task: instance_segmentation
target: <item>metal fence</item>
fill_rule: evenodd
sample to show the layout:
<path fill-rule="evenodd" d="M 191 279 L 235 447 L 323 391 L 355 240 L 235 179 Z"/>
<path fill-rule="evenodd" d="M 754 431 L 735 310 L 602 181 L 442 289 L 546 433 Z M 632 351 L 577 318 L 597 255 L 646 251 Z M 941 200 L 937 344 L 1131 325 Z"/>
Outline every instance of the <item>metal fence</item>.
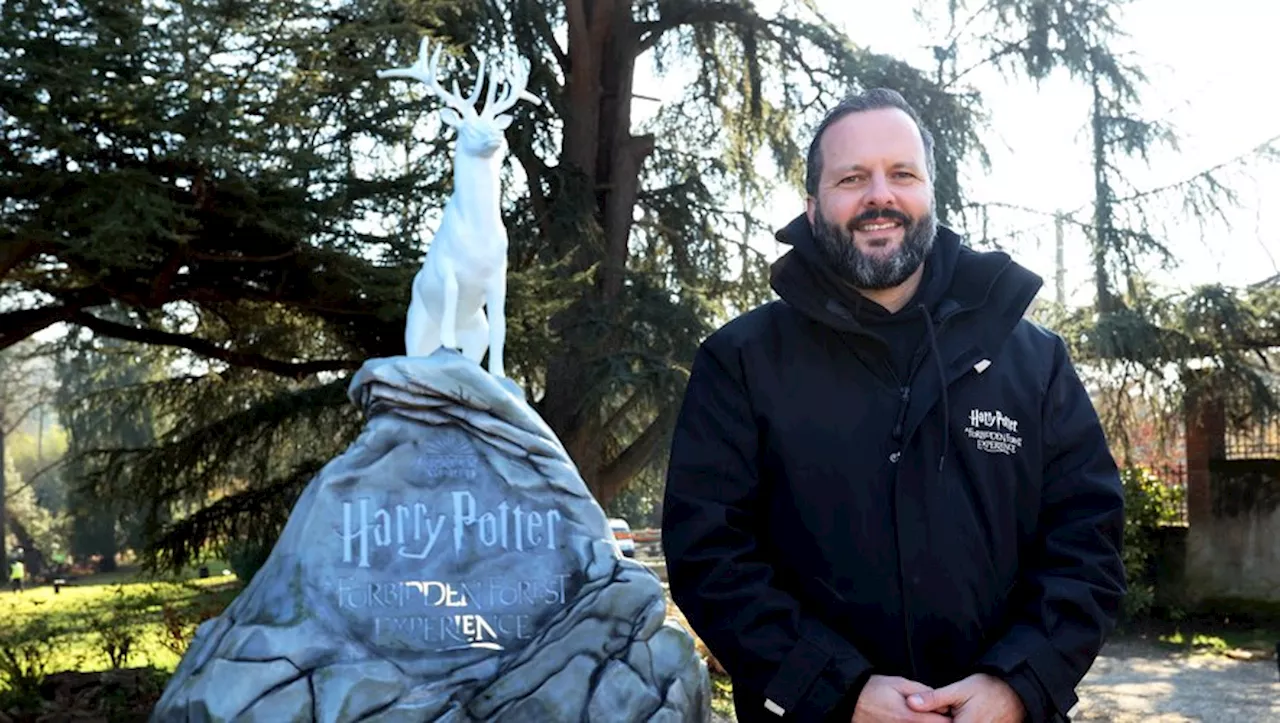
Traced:
<path fill-rule="evenodd" d="M 1245 429 L 1227 429 L 1225 433 L 1225 459 L 1280 459 L 1280 415 L 1272 414 L 1255 421 Z"/>
<path fill-rule="evenodd" d="M 1184 526 L 1188 525 L 1189 521 L 1187 506 L 1187 471 L 1185 465 L 1179 464 L 1177 465 L 1158 465 L 1150 468 L 1153 474 L 1164 484 L 1176 490 L 1177 511 L 1175 520 L 1172 524 Z"/>

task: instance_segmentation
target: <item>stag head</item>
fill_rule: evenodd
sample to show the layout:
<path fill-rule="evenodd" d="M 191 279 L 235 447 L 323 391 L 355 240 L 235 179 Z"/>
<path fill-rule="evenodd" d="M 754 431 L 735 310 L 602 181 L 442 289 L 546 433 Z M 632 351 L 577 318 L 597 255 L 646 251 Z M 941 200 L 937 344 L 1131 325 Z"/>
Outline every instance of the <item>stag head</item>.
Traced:
<path fill-rule="evenodd" d="M 512 116 L 507 113 L 521 98 L 540 105 L 540 100 L 526 91 L 529 69 L 522 66 L 515 71 L 501 95 L 496 93 L 504 78 L 497 68 L 491 70 L 483 109 L 478 110 L 476 105 L 485 83 L 486 57 L 482 59 L 475 86 L 471 94 L 464 98 L 459 91 L 456 80 L 452 82 L 452 91 L 446 91 L 439 83 L 438 76 L 442 47 L 438 46 L 429 57 L 429 40 L 424 37 L 421 41 L 418 58 L 412 66 L 380 71 L 376 74 L 381 78 L 406 78 L 420 81 L 427 86 L 428 91 L 445 102 L 441 117 L 444 123 L 459 131 L 459 152 L 489 158 L 506 146 L 503 131 L 511 124 Z"/>

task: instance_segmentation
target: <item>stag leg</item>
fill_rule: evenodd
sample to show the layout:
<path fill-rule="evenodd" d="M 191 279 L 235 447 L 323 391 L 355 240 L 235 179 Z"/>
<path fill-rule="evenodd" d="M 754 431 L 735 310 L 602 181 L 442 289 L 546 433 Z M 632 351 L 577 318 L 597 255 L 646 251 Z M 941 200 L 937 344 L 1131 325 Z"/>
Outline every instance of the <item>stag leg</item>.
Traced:
<path fill-rule="evenodd" d="M 440 343 L 446 349 L 460 349 L 457 337 L 458 280 L 452 261 L 442 254 L 439 260 L 443 286 L 442 290 L 443 306 L 440 322 L 441 326 Z"/>
<path fill-rule="evenodd" d="M 483 310 L 478 307 L 471 316 L 460 320 L 458 328 L 458 339 L 463 355 L 477 364 L 481 363 L 488 345 L 489 334 L 488 325 Z"/>
<path fill-rule="evenodd" d="M 405 331 L 405 353 L 409 356 L 427 356 L 440 346 L 440 331 L 438 319 L 433 318 L 428 305 L 433 292 L 426 272 L 420 270 L 413 280 L 411 301 L 408 307 Z"/>
<path fill-rule="evenodd" d="M 406 323 L 405 341 L 406 355 L 411 356 L 419 356 L 427 354 L 425 347 L 426 328 L 430 322 L 426 312 L 416 297 L 408 308 Z"/>
<path fill-rule="evenodd" d="M 505 377 L 504 358 L 503 359 L 506 329 L 505 310 L 506 284 L 505 266 L 501 272 L 496 274 L 486 290 L 486 313 L 489 324 L 489 371 L 492 376 L 499 378 Z"/>

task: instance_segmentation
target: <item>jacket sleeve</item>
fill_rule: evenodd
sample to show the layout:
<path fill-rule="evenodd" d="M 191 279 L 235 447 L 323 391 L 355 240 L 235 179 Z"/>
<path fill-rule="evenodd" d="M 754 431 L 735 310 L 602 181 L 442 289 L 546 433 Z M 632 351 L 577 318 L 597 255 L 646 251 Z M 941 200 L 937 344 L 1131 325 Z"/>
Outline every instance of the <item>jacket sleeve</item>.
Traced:
<path fill-rule="evenodd" d="M 698 351 L 675 429 L 664 500 L 662 534 L 672 597 L 693 627 L 730 674 L 735 687 L 765 698 L 763 705 L 774 714 L 801 720 L 820 720 L 837 711 L 850 710 L 871 672 L 868 661 L 845 639 L 801 609 L 797 599 L 775 585 L 773 563 L 764 557 L 759 535 L 767 517 L 767 496 L 761 488 L 757 465 L 759 431 L 743 380 L 737 350 L 712 351 L 715 335 Z"/>
<path fill-rule="evenodd" d="M 979 666 L 1002 676 L 1022 699 L 1032 723 L 1065 717 L 1077 700 L 1075 689 L 1097 657 L 1106 636 L 1113 630 L 1126 588 L 1121 552 L 1124 518 L 1124 497 L 1118 471 L 1110 453 L 1098 416 L 1059 339 L 1043 408 L 1044 469 L 1035 541 L 1026 558 L 1013 599 L 1016 606 L 1009 631 L 984 654 Z"/>

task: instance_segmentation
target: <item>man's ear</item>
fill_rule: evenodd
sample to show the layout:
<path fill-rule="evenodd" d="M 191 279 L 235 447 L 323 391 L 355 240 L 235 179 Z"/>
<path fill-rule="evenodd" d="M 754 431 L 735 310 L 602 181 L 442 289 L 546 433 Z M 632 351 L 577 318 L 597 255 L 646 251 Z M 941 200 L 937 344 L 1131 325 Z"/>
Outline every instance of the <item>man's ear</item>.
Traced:
<path fill-rule="evenodd" d="M 811 226 L 814 224 L 816 212 L 816 199 L 812 196 L 806 196 L 806 215 Z"/>

